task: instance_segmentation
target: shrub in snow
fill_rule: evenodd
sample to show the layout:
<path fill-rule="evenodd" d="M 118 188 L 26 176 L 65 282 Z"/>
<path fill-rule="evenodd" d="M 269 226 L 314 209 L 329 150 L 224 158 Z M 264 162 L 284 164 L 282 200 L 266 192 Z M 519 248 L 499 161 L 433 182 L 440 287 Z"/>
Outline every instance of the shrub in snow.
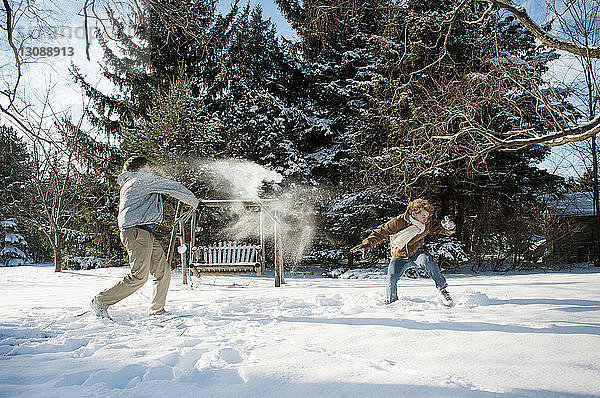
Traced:
<path fill-rule="evenodd" d="M 121 257 L 117 256 L 109 257 L 109 258 L 93 256 L 83 256 L 67 255 L 64 260 L 64 264 L 63 268 L 67 269 L 80 270 L 94 269 L 96 268 L 105 267 L 122 266 L 126 264 Z"/>
<path fill-rule="evenodd" d="M 386 273 L 386 269 L 374 268 L 370 268 L 362 269 L 358 269 L 348 270 L 339 276 L 339 278 L 344 279 L 378 279 L 384 277 Z"/>
<path fill-rule="evenodd" d="M 98 268 L 107 261 L 105 259 L 93 256 L 66 256 L 64 260 L 64 268 L 69 269 L 79 270 L 84 269 L 84 270 Z"/>
<path fill-rule="evenodd" d="M 343 274 L 345 273 L 345 269 L 343 267 L 340 267 L 333 269 L 325 274 L 331 278 L 338 278 Z"/>
<path fill-rule="evenodd" d="M 2 248 L 0 251 L 0 266 L 16 266 L 23 265 L 27 257 L 25 253 L 27 245 L 24 237 L 19 232 L 17 219 L 0 220 L 0 237 L 2 244 Z"/>
<path fill-rule="evenodd" d="M 468 257 L 465 251 L 465 246 L 463 243 L 452 237 L 446 237 L 444 236 L 434 241 L 426 243 L 424 246 L 441 268 L 447 270 L 455 270 L 459 265 L 462 262 L 468 261 Z"/>
<path fill-rule="evenodd" d="M 351 279 L 370 279 L 375 278 L 375 279 L 384 277 L 386 273 L 386 269 L 372 267 L 366 268 L 352 269 L 348 270 L 342 267 L 333 269 L 325 274 L 323 274 L 330 278 Z"/>
<path fill-rule="evenodd" d="M 309 254 L 305 255 L 302 260 L 307 263 L 337 263 L 341 261 L 344 256 L 344 251 L 341 249 L 314 249 L 316 250 L 311 250 Z"/>

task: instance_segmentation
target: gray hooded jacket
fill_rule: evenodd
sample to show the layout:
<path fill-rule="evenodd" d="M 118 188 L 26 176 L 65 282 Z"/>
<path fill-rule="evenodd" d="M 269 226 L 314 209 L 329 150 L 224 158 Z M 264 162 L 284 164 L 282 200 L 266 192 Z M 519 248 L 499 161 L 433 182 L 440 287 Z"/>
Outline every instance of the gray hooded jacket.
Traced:
<path fill-rule="evenodd" d="M 122 172 L 118 177 L 117 182 L 121 186 L 118 219 L 118 227 L 121 230 L 138 225 L 159 224 L 163 221 L 163 206 L 161 194 L 167 194 L 195 208 L 198 206 L 199 201 L 194 194 L 180 183 L 176 181 L 158 176 L 154 174 L 146 172 Z"/>

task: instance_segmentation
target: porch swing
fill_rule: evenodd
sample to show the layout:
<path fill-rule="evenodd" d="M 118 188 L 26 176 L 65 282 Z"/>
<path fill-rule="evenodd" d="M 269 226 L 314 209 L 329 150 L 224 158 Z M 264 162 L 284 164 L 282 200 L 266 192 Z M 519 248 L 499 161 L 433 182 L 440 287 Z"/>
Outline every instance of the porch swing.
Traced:
<path fill-rule="evenodd" d="M 242 242 L 216 241 L 208 245 L 198 245 L 196 234 L 197 209 L 183 212 L 182 202 L 178 203 L 167 254 L 167 260 L 170 267 L 176 249 L 180 255 L 182 268 L 183 284 L 188 284 L 188 273 L 197 276 L 213 274 L 255 274 L 260 277 L 265 274 L 266 261 L 265 240 L 265 216 L 273 222 L 274 242 L 273 262 L 275 270 L 275 287 L 285 283 L 284 279 L 283 252 L 281 233 L 277 211 L 269 206 L 276 202 L 276 199 L 253 199 L 241 200 L 200 200 L 207 208 L 218 208 L 238 206 L 242 206 L 247 209 L 253 208 L 259 210 L 258 225 L 259 245 Z M 180 242 L 176 248 L 176 240 Z M 190 234 L 185 234 L 187 229 Z"/>

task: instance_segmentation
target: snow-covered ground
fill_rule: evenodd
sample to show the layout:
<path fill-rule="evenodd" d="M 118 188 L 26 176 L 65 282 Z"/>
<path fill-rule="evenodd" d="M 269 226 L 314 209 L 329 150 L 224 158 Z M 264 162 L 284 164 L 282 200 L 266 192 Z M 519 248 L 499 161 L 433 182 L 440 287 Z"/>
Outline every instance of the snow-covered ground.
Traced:
<path fill-rule="evenodd" d="M 313 276 L 288 277 L 283 287 L 273 288 L 273 278 L 246 276 L 205 276 L 191 287 L 182 285 L 180 275 L 174 275 L 167 303 L 171 314 L 149 318 L 145 313 L 150 294 L 150 284 L 109 310 L 115 321 L 100 319 L 88 312 L 88 303 L 96 292 L 111 285 L 128 272 L 128 268 L 100 269 L 55 273 L 49 265 L 0 268 L 0 397 L 353 397 L 490 397 L 494 396 L 571 397 L 600 396 L 600 273 L 593 270 L 547 274 L 451 276 L 447 277 L 457 305 L 448 309 L 439 303 L 431 280 L 400 280 L 399 287 L 400 300 L 392 305 L 383 305 L 384 275 L 360 279 L 330 279 Z"/>

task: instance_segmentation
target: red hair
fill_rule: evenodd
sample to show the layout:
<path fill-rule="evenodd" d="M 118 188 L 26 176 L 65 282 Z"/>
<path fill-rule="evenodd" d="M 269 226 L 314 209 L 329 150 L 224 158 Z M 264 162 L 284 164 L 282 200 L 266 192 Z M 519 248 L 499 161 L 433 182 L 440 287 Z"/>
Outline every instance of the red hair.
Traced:
<path fill-rule="evenodd" d="M 427 200 L 419 198 L 412 201 L 408 204 L 407 211 L 410 215 L 415 215 L 419 213 L 423 210 L 425 210 L 431 215 L 433 215 L 435 209 L 434 208 Z"/>

